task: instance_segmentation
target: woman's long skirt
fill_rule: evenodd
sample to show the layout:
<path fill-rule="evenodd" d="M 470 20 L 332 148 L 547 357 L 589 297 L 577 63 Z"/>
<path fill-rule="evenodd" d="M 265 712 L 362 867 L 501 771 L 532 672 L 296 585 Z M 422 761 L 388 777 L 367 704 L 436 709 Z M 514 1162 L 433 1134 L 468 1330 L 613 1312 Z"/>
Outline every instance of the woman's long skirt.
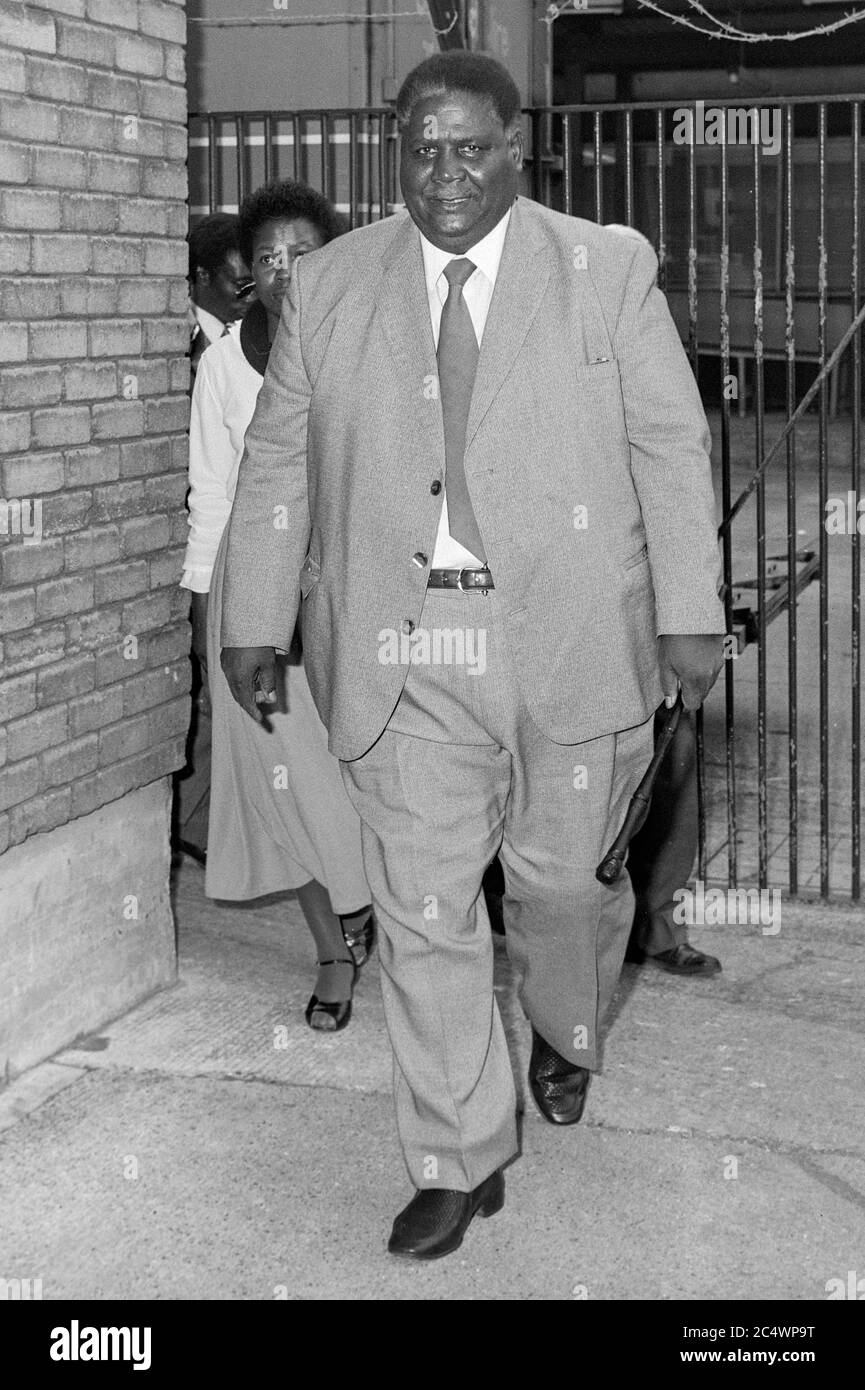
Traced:
<path fill-rule="evenodd" d="M 355 913 L 371 901 L 361 859 L 360 823 L 344 789 L 337 759 L 328 751 L 326 731 L 315 708 L 302 664 L 295 658 L 279 662 L 278 669 L 287 683 L 287 712 L 270 715 L 271 733 L 254 722 L 233 699 L 221 668 L 219 656 L 227 528 L 213 570 L 208 609 L 208 674 L 212 713 L 212 766 L 205 888 L 208 897 L 239 900 L 297 888 L 314 878 L 328 889 L 333 910 L 339 914 Z"/>

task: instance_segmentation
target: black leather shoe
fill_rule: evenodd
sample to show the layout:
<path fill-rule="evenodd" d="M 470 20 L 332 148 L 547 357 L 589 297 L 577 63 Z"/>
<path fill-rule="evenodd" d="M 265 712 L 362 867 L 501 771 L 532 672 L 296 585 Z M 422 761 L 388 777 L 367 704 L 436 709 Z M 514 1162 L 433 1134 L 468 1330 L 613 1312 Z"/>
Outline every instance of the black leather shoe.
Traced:
<path fill-rule="evenodd" d="M 568 1062 L 547 1043 L 533 1027 L 533 1043 L 529 1071 L 529 1081 L 532 1094 L 540 1111 L 549 1122 L 560 1125 L 576 1124 L 582 1117 L 591 1075 L 588 1069 Z"/>
<path fill-rule="evenodd" d="M 649 961 L 667 972 L 685 976 L 708 976 L 716 974 L 722 970 L 721 962 L 716 958 L 699 951 L 686 942 L 669 950 L 645 957 Z"/>
<path fill-rule="evenodd" d="M 417 1260 L 432 1260 L 453 1252 L 461 1245 L 466 1231 L 475 1213 L 487 1218 L 498 1212 L 504 1204 L 504 1174 L 498 1169 L 470 1193 L 446 1189 L 427 1189 L 419 1191 L 395 1220 L 388 1246 L 388 1253 Z"/>

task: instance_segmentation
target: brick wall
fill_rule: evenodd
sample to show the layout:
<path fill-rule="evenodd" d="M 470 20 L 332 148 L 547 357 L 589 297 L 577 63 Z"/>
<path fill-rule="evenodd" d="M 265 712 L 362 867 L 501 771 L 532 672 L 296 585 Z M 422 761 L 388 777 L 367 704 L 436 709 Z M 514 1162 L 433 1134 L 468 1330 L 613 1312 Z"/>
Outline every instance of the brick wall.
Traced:
<path fill-rule="evenodd" d="M 177 588 L 185 536 L 187 390 L 185 14 L 183 0 L 0 0 L 0 587 L 0 852 L 153 782 L 181 765 L 189 711 L 188 596 Z"/>

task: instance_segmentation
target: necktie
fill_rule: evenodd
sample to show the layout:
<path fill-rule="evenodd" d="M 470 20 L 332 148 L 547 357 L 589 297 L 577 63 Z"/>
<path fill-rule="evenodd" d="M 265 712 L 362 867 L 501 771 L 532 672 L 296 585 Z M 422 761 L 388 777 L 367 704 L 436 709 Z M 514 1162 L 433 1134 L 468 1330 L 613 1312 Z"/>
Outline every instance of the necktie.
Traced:
<path fill-rule="evenodd" d="M 438 348 L 439 383 L 444 423 L 446 474 L 445 480 L 450 534 L 480 560 L 485 558 L 485 552 L 472 507 L 465 476 L 464 459 L 466 429 L 479 352 L 479 348 L 468 308 L 462 294 L 463 287 L 477 267 L 470 259 L 462 258 L 449 261 L 443 272 L 448 282 L 449 292 L 442 311 Z"/>

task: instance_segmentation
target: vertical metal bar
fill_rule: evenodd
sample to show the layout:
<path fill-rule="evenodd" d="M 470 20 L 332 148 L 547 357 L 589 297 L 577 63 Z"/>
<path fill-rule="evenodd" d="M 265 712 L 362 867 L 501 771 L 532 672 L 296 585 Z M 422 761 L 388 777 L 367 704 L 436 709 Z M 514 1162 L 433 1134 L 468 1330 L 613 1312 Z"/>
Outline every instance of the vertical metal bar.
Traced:
<path fill-rule="evenodd" d="M 657 189 L 658 193 L 658 218 L 657 251 L 659 262 L 658 282 L 662 292 L 666 287 L 666 259 L 667 255 L 666 236 L 666 201 L 665 168 L 664 111 L 660 108 L 656 113 L 656 136 L 658 171 Z"/>
<path fill-rule="evenodd" d="M 320 191 L 328 198 L 333 201 L 329 178 L 330 164 L 330 117 L 328 112 L 321 112 L 319 116 L 319 122 L 321 146 L 320 181 Z"/>
<path fill-rule="evenodd" d="M 209 212 L 213 213 L 217 208 L 217 160 L 218 152 L 216 126 L 216 120 L 211 114 L 207 116 L 207 136 L 208 140 L 207 151 L 208 177 L 208 204 Z"/>
<path fill-rule="evenodd" d="M 546 111 L 543 117 L 543 149 L 552 155 L 554 131 L 554 119 L 551 111 Z M 550 207 L 552 202 L 553 163 L 551 158 L 545 165 L 542 184 L 544 205 Z"/>
<path fill-rule="evenodd" d="M 302 132 L 300 115 L 295 112 L 292 116 L 293 169 L 292 177 L 296 181 L 302 180 Z"/>
<path fill-rule="evenodd" d="M 819 491 L 819 735 L 820 759 L 820 871 L 821 897 L 827 898 L 829 894 L 829 784 L 828 637 L 828 536 L 824 523 L 828 490 L 828 403 L 827 382 L 824 376 L 819 391 L 818 459 Z M 826 187 L 826 103 L 819 103 L 818 118 L 818 352 L 821 371 L 826 362 L 827 298 Z"/>
<path fill-rule="evenodd" d="M 601 110 L 595 110 L 594 115 L 594 176 L 595 198 L 595 220 L 599 223 L 603 223 L 603 184 L 602 161 L 602 129 L 601 125 L 602 115 Z"/>
<path fill-rule="evenodd" d="M 797 598 L 795 585 L 797 542 L 797 499 L 795 425 L 786 440 L 786 483 L 788 600 L 787 615 L 788 711 L 788 831 L 789 835 L 788 868 L 790 896 L 798 894 L 799 809 L 798 766 L 798 698 Z M 794 209 L 794 108 L 789 104 L 785 110 L 784 219 L 785 354 L 786 366 L 786 415 L 788 422 L 796 408 L 795 278 Z"/>
<path fill-rule="evenodd" d="M 273 167 L 274 163 L 273 155 L 274 151 L 273 140 L 272 118 L 270 114 L 265 114 L 263 131 L 264 149 L 263 176 L 264 183 L 269 183 L 274 177 Z"/>
<path fill-rule="evenodd" d="M 697 325 L 698 308 L 697 287 L 696 180 L 696 152 L 695 141 L 689 142 L 688 197 L 688 353 L 695 376 L 698 370 L 698 348 Z"/>
<path fill-rule="evenodd" d="M 532 108 L 530 115 L 530 122 L 532 146 L 532 160 L 531 177 L 532 197 L 534 201 L 542 202 L 542 162 L 541 158 L 542 114 L 538 108 Z"/>
<path fill-rule="evenodd" d="M 358 137 L 358 120 L 356 112 L 350 112 L 349 117 L 349 206 L 350 228 L 354 229 L 358 224 L 358 191 L 357 187 Z"/>
<path fill-rule="evenodd" d="M 767 525 L 765 479 L 765 473 L 760 477 L 756 492 L 757 591 L 758 650 L 757 655 L 757 775 L 758 845 L 758 886 L 762 888 L 768 884 L 767 725 L 767 668 L 766 577 L 766 535 Z M 753 147 L 754 236 L 753 255 L 755 456 L 760 461 L 764 454 L 764 371 L 762 229 L 762 185 L 761 146 L 756 140 Z"/>
<path fill-rule="evenodd" d="M 720 199 L 721 233 L 720 262 L 720 339 L 722 380 L 721 429 L 722 508 L 725 518 L 729 513 L 732 502 L 731 460 L 731 412 L 728 386 L 730 382 L 730 318 L 729 295 L 730 269 L 729 224 L 729 174 L 727 146 L 725 140 L 721 145 L 721 176 Z M 725 663 L 725 750 L 727 805 L 728 884 L 733 887 L 737 883 L 738 839 L 736 792 L 735 735 L 735 665 L 731 643 L 733 631 L 732 528 L 725 528 L 722 539 L 725 621 L 730 657 Z"/>
<path fill-rule="evenodd" d="M 851 537 L 851 739 L 852 761 L 851 794 L 851 896 L 855 902 L 861 898 L 861 701 L 862 691 L 861 668 L 861 576 L 862 572 L 860 537 L 857 528 Z M 852 171 L 851 186 L 853 206 L 851 280 L 851 314 L 855 316 L 860 307 L 860 247 L 861 143 L 860 139 L 861 107 L 858 101 L 852 105 Z M 861 395 L 862 365 L 861 332 L 857 332 L 852 343 L 851 400 L 851 462 L 850 485 L 857 500 L 860 496 L 861 476 Z"/>
<path fill-rule="evenodd" d="M 698 379 L 698 333 L 696 195 L 696 158 L 695 141 L 689 143 L 688 212 L 688 354 L 694 376 Z M 698 872 L 700 879 L 705 881 L 707 872 L 706 800 L 705 777 L 705 749 L 703 711 L 699 709 L 695 718 L 697 774 L 698 832 Z"/>
<path fill-rule="evenodd" d="M 235 118 L 236 162 L 237 188 L 237 199 L 238 205 L 242 202 L 246 192 L 244 131 L 245 123 L 244 117 L 238 113 Z"/>
<path fill-rule="evenodd" d="M 625 168 L 625 220 L 627 225 L 632 226 L 634 219 L 633 196 L 633 128 L 632 111 L 629 109 L 624 112 L 624 146 Z"/>
<path fill-rule="evenodd" d="M 384 113 L 380 113 L 378 119 L 378 144 L 379 216 L 383 220 L 388 214 L 388 150 L 387 117 Z"/>
<path fill-rule="evenodd" d="M 562 150 L 563 172 L 563 211 L 570 216 L 573 211 L 573 155 L 571 115 L 565 112 L 562 117 Z M 582 159 L 582 152 L 581 147 L 578 151 L 578 156 Z"/>
<path fill-rule="evenodd" d="M 363 169 L 363 185 L 358 194 L 359 206 L 363 206 L 363 222 L 368 225 L 373 219 L 373 191 L 377 158 L 374 135 L 375 129 L 374 113 L 370 112 L 363 117 L 363 123 L 365 134 Z"/>

